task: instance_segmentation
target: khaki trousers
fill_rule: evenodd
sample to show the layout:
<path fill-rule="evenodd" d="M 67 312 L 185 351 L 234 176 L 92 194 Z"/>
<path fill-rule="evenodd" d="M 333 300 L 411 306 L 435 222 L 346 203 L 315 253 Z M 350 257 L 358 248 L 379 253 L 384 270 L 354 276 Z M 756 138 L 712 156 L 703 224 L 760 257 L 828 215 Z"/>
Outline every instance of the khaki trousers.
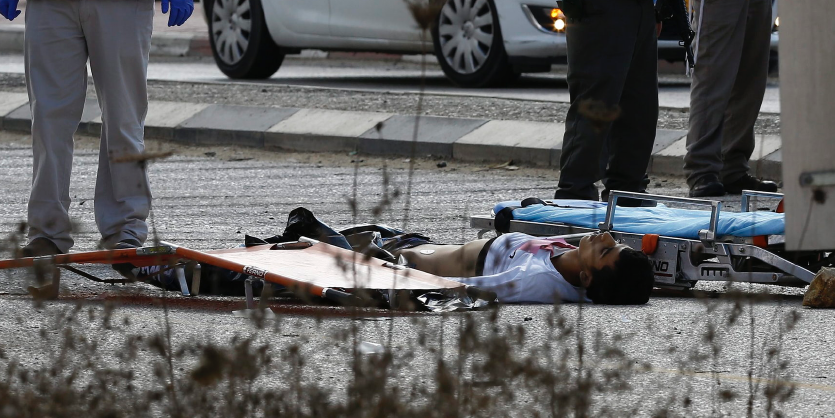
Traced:
<path fill-rule="evenodd" d="M 32 189 L 28 206 L 29 239 L 44 237 L 52 240 L 64 252 L 74 244 L 70 234 L 72 228 L 68 211 L 71 201 L 69 193 L 73 154 L 73 136 L 81 119 L 87 88 L 87 63 L 89 59 L 99 105 L 102 111 L 102 132 L 94 204 L 95 218 L 105 246 L 111 246 L 120 240 L 134 238 L 144 243 L 148 230 L 145 220 L 150 210 L 151 197 L 145 163 L 115 161 L 120 157 L 144 152 L 144 121 L 148 106 L 146 79 L 154 10 L 154 0 L 30 0 L 27 5 L 25 28 L 25 71 L 31 110 L 34 165 Z"/>
<path fill-rule="evenodd" d="M 691 187 L 707 175 L 715 175 L 725 183 L 738 180 L 749 172 L 749 160 L 755 147 L 754 128 L 766 89 L 772 22 L 771 0 L 705 0 L 702 17 L 698 15 L 701 7 L 700 0 L 694 0 L 695 22 L 701 20 L 696 63 L 692 79 L 689 127 L 684 169 Z"/>

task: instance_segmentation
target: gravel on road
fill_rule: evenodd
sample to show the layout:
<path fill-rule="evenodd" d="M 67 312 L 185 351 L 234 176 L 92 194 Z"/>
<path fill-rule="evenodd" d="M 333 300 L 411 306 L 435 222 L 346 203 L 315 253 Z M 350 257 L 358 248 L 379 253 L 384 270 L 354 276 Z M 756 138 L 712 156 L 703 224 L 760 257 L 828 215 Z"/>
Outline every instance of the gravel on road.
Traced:
<path fill-rule="evenodd" d="M 68 368 L 90 374 L 89 367 L 117 369 L 124 334 L 150 338 L 168 328 L 173 352 L 199 353 L 194 342 L 233 347 L 243 338 L 257 336 L 255 347 L 267 345 L 276 366 L 256 382 L 258 387 L 283 388 L 294 374 L 276 372 L 288 352 L 296 349 L 304 363 L 298 378 L 342 393 L 353 384 L 351 341 L 339 338 L 355 327 L 355 341 L 389 343 L 403 365 L 391 379 L 403 389 L 433 387 L 438 351 L 454 360 L 468 320 L 483 321 L 474 347 L 493 335 L 495 344 L 513 343 L 513 335 L 524 336 L 512 348 L 514 357 L 535 356 L 546 343 L 556 359 L 566 357 L 565 349 L 589 344 L 587 362 L 611 376 L 612 350 L 598 356 L 596 347 L 614 345 L 636 372 L 622 393 L 601 394 L 594 404 L 623 410 L 624 404 L 645 416 L 667 404 L 675 416 L 745 415 L 746 402 L 718 402 L 716 396 L 747 396 L 750 392 L 755 415 L 765 415 L 766 396 L 777 381 L 792 386 L 783 409 L 799 416 L 826 416 L 835 404 L 833 353 L 830 311 L 800 309 L 801 289 L 716 282 L 698 283 L 696 292 L 674 294 L 657 292 L 646 306 L 508 305 L 495 310 L 496 326 L 486 320 L 493 312 L 444 315 L 364 312 L 349 317 L 339 308 L 303 307 L 274 299 L 275 331 L 261 330 L 228 312 L 243 305 L 242 298 L 185 298 L 173 292 L 163 294 L 147 285 L 109 286 L 65 274 L 60 300 L 33 307 L 25 292 L 26 272 L 0 273 L 0 332 L 0 351 L 29 371 L 62 352 L 39 336 L 62 338 L 67 327 L 54 325 L 64 312 L 85 307 L 75 330 L 99 345 L 94 357 L 69 357 Z M 514 171 L 483 165 L 431 159 L 382 158 L 347 154 L 303 154 L 220 146 L 191 147 L 149 139 L 147 149 L 152 152 L 175 151 L 172 157 L 152 162 L 149 169 L 154 196 L 152 235 L 195 249 L 227 248 L 240 244 L 245 234 L 264 237 L 281 232 L 288 212 L 301 205 L 310 209 L 323 221 L 337 228 L 370 220 L 425 233 L 445 244 L 475 239 L 476 231 L 468 227 L 469 214 L 487 214 L 496 201 L 532 196 L 551 197 L 559 173 L 553 169 L 523 167 Z M 0 131 L 0 233 L 10 237 L 25 215 L 31 179 L 31 136 Z M 98 138 L 78 136 L 75 143 L 70 212 L 76 223 L 77 250 L 94 249 L 98 240 L 93 207 L 95 173 L 98 160 Z M 140 350 L 130 365 L 137 371 L 136 389 L 140 394 L 164 386 L 153 380 L 156 351 Z M 513 398 L 501 402 L 510 412 L 501 416 L 529 416 L 514 409 L 545 402 L 526 386 L 519 385 Z M 652 192 L 681 196 L 687 191 L 681 178 L 652 176 Z M 200 358 L 189 353 L 170 374 L 186 381 Z M 477 391 L 495 390 L 495 384 L 466 369 L 461 375 Z M 552 339 L 554 315 L 583 338 Z M 93 321 L 96 312 L 114 317 L 110 324 L 123 324 L 123 335 Z M 409 192 L 408 212 L 404 195 L 375 212 L 393 189 Z M 89 268 L 91 273 L 109 278 L 116 275 L 105 266 Z M 758 291 L 770 294 L 748 299 L 724 297 Z M 791 333 L 782 325 L 788 317 L 798 317 Z M 490 334 L 491 330 L 519 330 L 519 334 Z M 494 357 L 477 356 L 495 369 Z M 348 202 L 356 193 L 356 213 Z M 738 202 L 740 196 L 728 196 L 726 202 Z"/>

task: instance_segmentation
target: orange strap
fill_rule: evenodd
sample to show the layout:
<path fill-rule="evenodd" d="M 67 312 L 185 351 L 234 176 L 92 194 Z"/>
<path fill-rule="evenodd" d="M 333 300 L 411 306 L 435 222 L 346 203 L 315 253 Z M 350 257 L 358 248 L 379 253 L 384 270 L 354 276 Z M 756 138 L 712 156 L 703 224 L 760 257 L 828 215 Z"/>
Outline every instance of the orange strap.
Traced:
<path fill-rule="evenodd" d="M 648 255 L 653 254 L 657 250 L 659 238 L 659 234 L 645 234 L 642 238 L 642 252 Z"/>
<path fill-rule="evenodd" d="M 768 246 L 768 235 L 760 235 L 758 236 L 754 236 L 752 240 L 752 244 L 758 247 L 763 248 L 767 248 Z"/>

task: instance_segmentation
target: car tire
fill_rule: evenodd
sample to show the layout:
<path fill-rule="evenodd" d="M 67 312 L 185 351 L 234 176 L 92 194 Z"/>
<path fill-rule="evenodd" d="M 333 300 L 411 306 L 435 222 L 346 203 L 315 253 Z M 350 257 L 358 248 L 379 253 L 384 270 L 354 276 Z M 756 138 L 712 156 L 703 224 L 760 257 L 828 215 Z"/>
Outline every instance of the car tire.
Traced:
<path fill-rule="evenodd" d="M 434 50 L 440 65 L 447 77 L 458 86 L 473 88 L 500 86 L 508 84 L 520 75 L 513 70 L 505 50 L 497 12 L 493 0 L 463 0 L 460 10 L 456 8 L 456 0 L 448 0 L 442 9 L 432 29 Z"/>
<path fill-rule="evenodd" d="M 269 33 L 260 0 L 203 0 L 208 23 L 210 44 L 215 61 L 219 69 L 227 76 L 234 79 L 263 79 L 271 77 L 279 68 L 285 58 L 282 49 L 274 42 Z"/>

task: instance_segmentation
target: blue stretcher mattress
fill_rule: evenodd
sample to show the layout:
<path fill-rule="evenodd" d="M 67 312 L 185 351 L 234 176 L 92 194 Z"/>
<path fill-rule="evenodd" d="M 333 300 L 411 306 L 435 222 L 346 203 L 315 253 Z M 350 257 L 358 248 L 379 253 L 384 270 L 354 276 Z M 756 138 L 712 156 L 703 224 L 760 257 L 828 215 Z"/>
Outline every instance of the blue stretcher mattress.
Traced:
<path fill-rule="evenodd" d="M 660 204 L 653 208 L 618 207 L 615 213 L 614 230 L 624 232 L 644 234 L 648 233 L 681 238 L 698 239 L 698 230 L 709 229 L 710 211 L 672 208 Z M 582 227 L 597 229 L 599 223 L 605 221 L 607 202 L 600 202 L 576 200 L 552 200 L 555 206 L 536 204 L 521 209 L 521 201 L 501 202 L 494 207 L 494 214 L 507 207 L 520 207 L 513 210 L 513 219 L 534 222 L 561 223 Z M 754 212 L 720 212 L 717 229 L 717 236 L 728 235 L 744 237 L 763 235 L 783 235 L 785 231 L 785 215 L 780 213 L 758 211 Z"/>

